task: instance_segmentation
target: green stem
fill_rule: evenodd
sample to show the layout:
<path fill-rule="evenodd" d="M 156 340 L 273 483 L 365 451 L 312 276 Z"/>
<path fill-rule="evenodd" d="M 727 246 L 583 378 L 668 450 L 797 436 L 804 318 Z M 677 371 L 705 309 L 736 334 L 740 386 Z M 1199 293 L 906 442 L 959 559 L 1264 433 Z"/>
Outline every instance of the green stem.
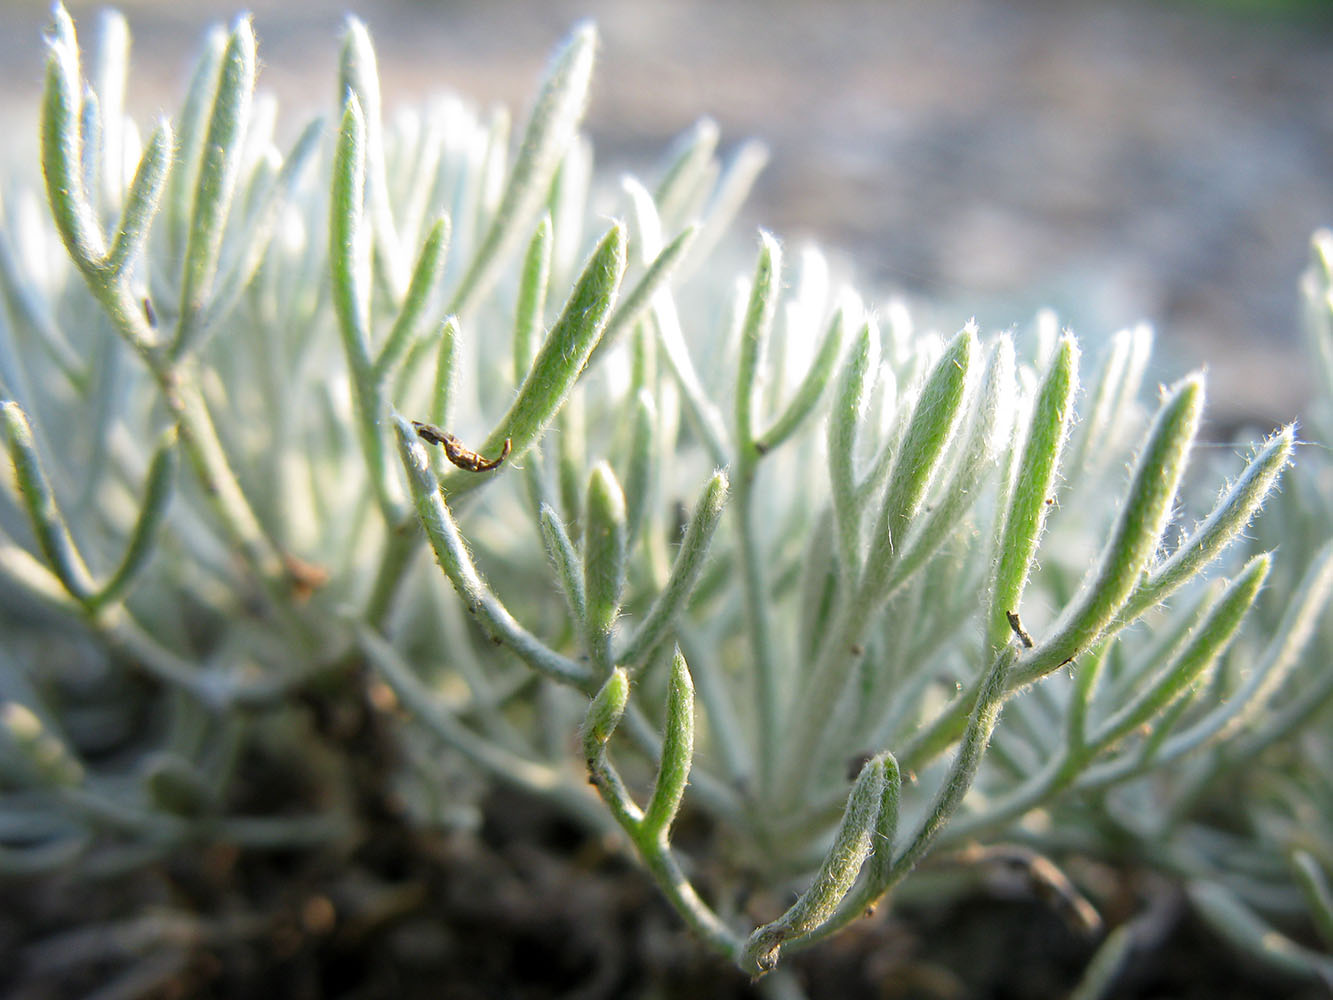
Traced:
<path fill-rule="evenodd" d="M 771 618 L 763 560 L 755 522 L 754 497 L 755 459 L 744 450 L 738 462 L 735 505 L 742 566 L 746 618 L 754 667 L 754 683 L 759 715 L 756 752 L 760 793 L 766 798 L 774 792 L 782 749 L 782 708 L 779 701 L 779 681 L 773 644 L 773 623 Z"/>
<path fill-rule="evenodd" d="M 730 960 L 736 961 L 742 946 L 741 939 L 719 918 L 699 895 L 681 869 L 670 849 L 661 817 L 655 822 L 634 801 L 607 753 L 607 745 L 625 710 L 628 693 L 627 675 L 623 669 L 616 669 L 592 701 L 583 728 L 583 743 L 589 778 L 614 818 L 628 836 L 642 862 L 663 894 L 694 933 L 709 946 Z"/>

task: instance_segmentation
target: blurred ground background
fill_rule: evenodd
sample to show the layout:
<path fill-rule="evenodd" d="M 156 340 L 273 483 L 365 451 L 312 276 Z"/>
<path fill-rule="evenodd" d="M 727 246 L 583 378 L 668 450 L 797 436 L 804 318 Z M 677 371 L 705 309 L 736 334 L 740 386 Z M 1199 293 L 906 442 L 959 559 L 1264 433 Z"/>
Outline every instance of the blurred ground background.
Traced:
<path fill-rule="evenodd" d="M 1044 304 L 1090 341 L 1145 318 L 1159 329 L 1159 377 L 1168 378 L 1208 359 L 1214 432 L 1224 436 L 1245 419 L 1270 424 L 1300 413 L 1307 393 L 1296 285 L 1312 228 L 1333 222 L 1333 0 L 1009 0 L 673 1 L 586 0 L 362 3 L 254 0 L 265 86 L 277 92 L 292 121 L 332 109 L 340 18 L 350 8 L 366 20 L 379 49 L 387 107 L 444 87 L 521 109 L 551 47 L 575 19 L 592 15 L 601 26 L 603 45 L 588 124 L 603 169 L 649 169 L 669 138 L 706 113 L 718 120 L 728 143 L 754 136 L 768 141 L 773 156 L 750 207 L 750 217 L 795 244 L 807 236 L 840 250 L 865 287 L 935 301 L 951 323 L 975 314 L 990 329 L 1024 323 Z M 144 116 L 175 109 L 194 46 L 207 23 L 234 13 L 228 5 L 190 2 L 122 4 L 136 38 L 132 106 Z M 0 119 L 11 156 L 32 136 L 47 3 L 0 3 Z M 87 47 L 98 5 L 70 3 Z"/>

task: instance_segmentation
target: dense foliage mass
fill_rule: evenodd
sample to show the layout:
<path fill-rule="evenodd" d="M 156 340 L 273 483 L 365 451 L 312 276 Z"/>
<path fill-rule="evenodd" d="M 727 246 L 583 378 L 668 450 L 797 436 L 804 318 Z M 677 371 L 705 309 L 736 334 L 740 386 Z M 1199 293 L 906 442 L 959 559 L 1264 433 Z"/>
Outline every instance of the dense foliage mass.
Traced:
<path fill-rule="evenodd" d="M 0 509 L 4 636 L 0 654 L 0 871 L 5 879 L 94 881 L 221 846 L 244 853 L 345 851 L 393 822 L 421 832 L 466 827 L 488 782 L 513 786 L 594 830 L 615 829 L 696 937 L 753 976 L 859 919 L 932 852 L 971 864 L 1014 863 L 1090 933 L 1099 930 L 1096 891 L 1060 873 L 1068 857 L 1114 860 L 1166 873 L 1224 936 L 1300 977 L 1333 977 L 1333 959 L 1300 936 L 1333 933 L 1333 787 L 1327 778 L 1333 560 L 1328 452 L 1301 450 L 1292 426 L 1274 432 L 1241 461 L 1197 449 L 1205 380 L 1194 373 L 1143 402 L 1150 336 L 1142 327 L 1113 336 L 1092 365 L 1050 315 L 1022 334 L 918 331 L 901 305 L 878 311 L 836 281 L 815 249 L 792 266 L 767 232 L 741 278 L 718 280 L 738 246 L 723 239 L 764 156 L 753 144 L 720 161 L 711 122 L 680 138 L 653 182 L 594 187 L 589 146 L 577 133 L 594 65 L 595 30 L 580 26 L 554 57 L 517 143 L 502 111 L 483 118 L 454 98 L 384 117 L 370 37 L 353 19 L 343 42 L 334 126 L 310 125 L 285 155 L 274 145 L 274 103 L 255 93 L 255 43 L 248 20 L 209 35 L 179 115 L 142 136 L 124 109 L 129 34 L 111 14 L 86 79 L 69 16 L 56 9 L 42 109 L 41 174 L 8 182 L 0 222 L 0 392 L 11 468 Z M 113 957 L 125 977 L 169 976 L 221 916 L 174 911 Z M 1314 340 L 1333 399 L 1333 238 L 1319 236 L 1306 288 Z M 1078 994 L 1101 996 L 1147 925 L 1131 919 L 1110 931 Z M 671 839 L 682 809 L 706 819 L 686 854 Z"/>

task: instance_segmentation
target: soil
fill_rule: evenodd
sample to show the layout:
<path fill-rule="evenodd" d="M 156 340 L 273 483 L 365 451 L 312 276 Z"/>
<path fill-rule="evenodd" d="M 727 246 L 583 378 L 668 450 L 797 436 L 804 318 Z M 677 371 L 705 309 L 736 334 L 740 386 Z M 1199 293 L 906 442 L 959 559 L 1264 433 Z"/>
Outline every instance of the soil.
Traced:
<path fill-rule="evenodd" d="M 623 853 L 517 793 L 498 791 L 484 801 L 481 834 L 415 834 L 386 814 L 373 823 L 368 837 L 349 853 L 241 853 L 219 844 L 181 853 L 168 864 L 99 883 L 99 892 L 71 883 L 38 883 L 10 896 L 0 923 L 0 942 L 16 946 L 0 978 L 0 990 L 16 1000 L 59 1000 L 84 996 L 217 1000 L 277 996 L 295 1000 L 479 1000 L 747 998 L 765 995 L 728 964 L 703 950 Z M 914 903 L 889 913 L 886 907 L 819 948 L 782 960 L 809 997 L 890 1000 L 1036 1000 L 1068 996 L 1095 951 L 1098 939 L 1075 928 L 1046 901 L 1020 893 L 978 890 L 951 897 L 947 905 Z M 1137 950 L 1107 1000 L 1249 1000 L 1258 996 L 1313 1000 L 1326 996 L 1240 960 L 1177 905 L 1150 950 Z M 68 927 L 74 897 L 81 924 L 170 912 L 196 914 L 201 924 L 144 937 L 155 942 L 137 966 L 122 956 L 89 959 L 110 936 L 86 941 Z"/>

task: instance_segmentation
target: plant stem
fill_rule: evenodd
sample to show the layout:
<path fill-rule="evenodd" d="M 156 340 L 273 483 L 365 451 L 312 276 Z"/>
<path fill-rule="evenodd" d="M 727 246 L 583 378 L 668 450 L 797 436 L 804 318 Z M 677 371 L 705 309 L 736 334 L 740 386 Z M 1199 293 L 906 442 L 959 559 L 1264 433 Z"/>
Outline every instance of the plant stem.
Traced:
<path fill-rule="evenodd" d="M 761 795 L 766 799 L 774 793 L 779 768 L 780 742 L 783 735 L 779 687 L 773 644 L 773 628 L 761 550 L 754 519 L 754 485 L 757 455 L 745 450 L 738 461 L 735 496 L 746 614 L 754 672 L 755 692 L 759 712 L 756 755 L 758 768 L 758 784 Z"/>

